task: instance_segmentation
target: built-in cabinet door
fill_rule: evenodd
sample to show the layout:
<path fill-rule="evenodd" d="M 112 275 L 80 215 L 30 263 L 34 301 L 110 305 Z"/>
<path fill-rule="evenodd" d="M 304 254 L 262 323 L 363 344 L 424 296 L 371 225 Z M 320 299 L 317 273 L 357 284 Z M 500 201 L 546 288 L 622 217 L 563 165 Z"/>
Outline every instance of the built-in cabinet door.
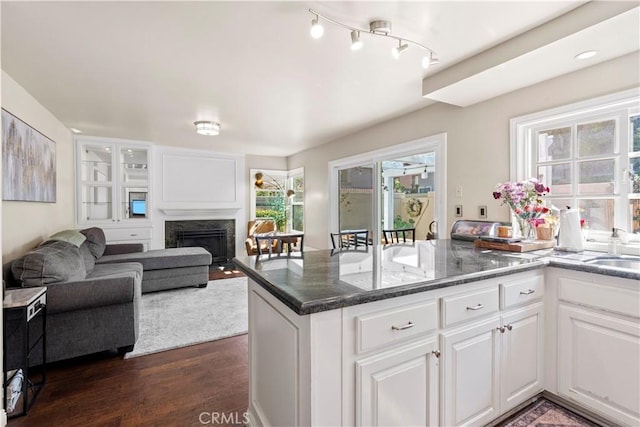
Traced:
<path fill-rule="evenodd" d="M 637 319 L 627 319 L 596 310 L 581 308 L 560 304 L 558 311 L 559 332 L 558 339 L 558 386 L 560 394 L 585 406 L 601 413 L 623 425 L 636 426 L 640 425 L 640 329 Z"/>
<path fill-rule="evenodd" d="M 441 425 L 451 426 L 474 425 L 482 426 L 499 415 L 499 338 L 500 319 L 497 315 L 487 320 L 476 322 L 471 326 L 459 328 L 441 334 L 442 392 L 442 410 Z"/>
<path fill-rule="evenodd" d="M 149 221 L 149 145 L 113 142 L 116 140 L 88 138 L 77 140 L 77 222 L 82 225 L 95 224 L 103 226 L 118 225 L 140 226 Z"/>
<path fill-rule="evenodd" d="M 356 362 L 356 426 L 435 426 L 439 425 L 438 414 L 438 395 L 439 383 L 438 374 L 439 354 L 437 350 L 437 340 L 435 336 L 430 339 L 424 340 L 388 351 L 379 353 Z"/>
<path fill-rule="evenodd" d="M 544 328 L 543 303 L 539 303 L 517 310 L 513 310 L 501 316 L 502 324 L 499 330 L 501 343 L 500 384 L 500 409 L 501 413 L 506 412 L 542 390 L 543 386 Z"/>

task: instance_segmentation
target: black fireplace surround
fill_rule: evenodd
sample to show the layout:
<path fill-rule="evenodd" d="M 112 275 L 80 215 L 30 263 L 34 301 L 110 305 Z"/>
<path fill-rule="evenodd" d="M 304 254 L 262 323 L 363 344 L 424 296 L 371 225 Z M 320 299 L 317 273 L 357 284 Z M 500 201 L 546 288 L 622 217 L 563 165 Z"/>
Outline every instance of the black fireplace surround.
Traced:
<path fill-rule="evenodd" d="M 235 220 L 180 220 L 178 221 L 165 221 L 165 248 L 186 247 L 202 247 L 212 254 L 212 266 L 226 266 L 235 255 Z"/>

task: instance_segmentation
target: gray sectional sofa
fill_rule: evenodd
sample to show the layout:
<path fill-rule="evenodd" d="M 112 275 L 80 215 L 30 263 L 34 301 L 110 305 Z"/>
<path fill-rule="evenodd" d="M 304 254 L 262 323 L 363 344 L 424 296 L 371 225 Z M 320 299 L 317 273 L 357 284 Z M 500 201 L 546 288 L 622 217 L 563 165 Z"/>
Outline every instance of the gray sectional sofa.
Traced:
<path fill-rule="evenodd" d="M 135 244 L 117 245 L 106 245 L 103 231 L 96 227 L 78 231 L 70 230 L 56 234 L 36 248 L 17 259 L 3 266 L 5 287 L 47 286 L 47 339 L 46 343 L 47 363 L 116 348 L 121 353 L 132 350 L 138 337 L 141 293 L 187 286 L 201 286 L 207 283 L 211 254 L 202 248 L 179 248 L 142 252 L 142 245 Z M 19 352 L 11 350 L 18 344 L 7 343 L 5 350 L 9 367 Z"/>

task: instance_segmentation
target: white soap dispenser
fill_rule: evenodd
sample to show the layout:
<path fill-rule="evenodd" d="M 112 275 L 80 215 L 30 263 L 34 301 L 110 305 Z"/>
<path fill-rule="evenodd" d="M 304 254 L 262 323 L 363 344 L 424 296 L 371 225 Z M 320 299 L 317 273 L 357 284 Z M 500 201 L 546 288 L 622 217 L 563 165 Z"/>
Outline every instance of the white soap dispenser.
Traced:
<path fill-rule="evenodd" d="M 621 240 L 618 234 L 618 229 L 616 228 L 612 228 L 612 234 L 609 238 L 608 245 L 608 253 L 614 255 L 620 254 L 619 253 Z"/>

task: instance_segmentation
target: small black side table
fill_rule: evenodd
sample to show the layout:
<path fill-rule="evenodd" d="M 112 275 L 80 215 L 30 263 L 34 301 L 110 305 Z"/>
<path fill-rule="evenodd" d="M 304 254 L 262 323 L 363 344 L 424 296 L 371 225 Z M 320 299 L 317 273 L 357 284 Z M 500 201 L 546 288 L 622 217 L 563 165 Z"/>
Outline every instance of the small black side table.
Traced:
<path fill-rule="evenodd" d="M 3 307 L 4 321 L 4 379 L 3 383 L 5 399 L 4 405 L 9 419 L 25 415 L 37 397 L 45 383 L 46 377 L 46 287 L 30 287 L 32 288 L 9 289 L 5 291 Z M 13 396 L 13 410 L 9 411 L 10 402 Z M 13 393 L 9 390 L 12 383 L 15 388 Z"/>

